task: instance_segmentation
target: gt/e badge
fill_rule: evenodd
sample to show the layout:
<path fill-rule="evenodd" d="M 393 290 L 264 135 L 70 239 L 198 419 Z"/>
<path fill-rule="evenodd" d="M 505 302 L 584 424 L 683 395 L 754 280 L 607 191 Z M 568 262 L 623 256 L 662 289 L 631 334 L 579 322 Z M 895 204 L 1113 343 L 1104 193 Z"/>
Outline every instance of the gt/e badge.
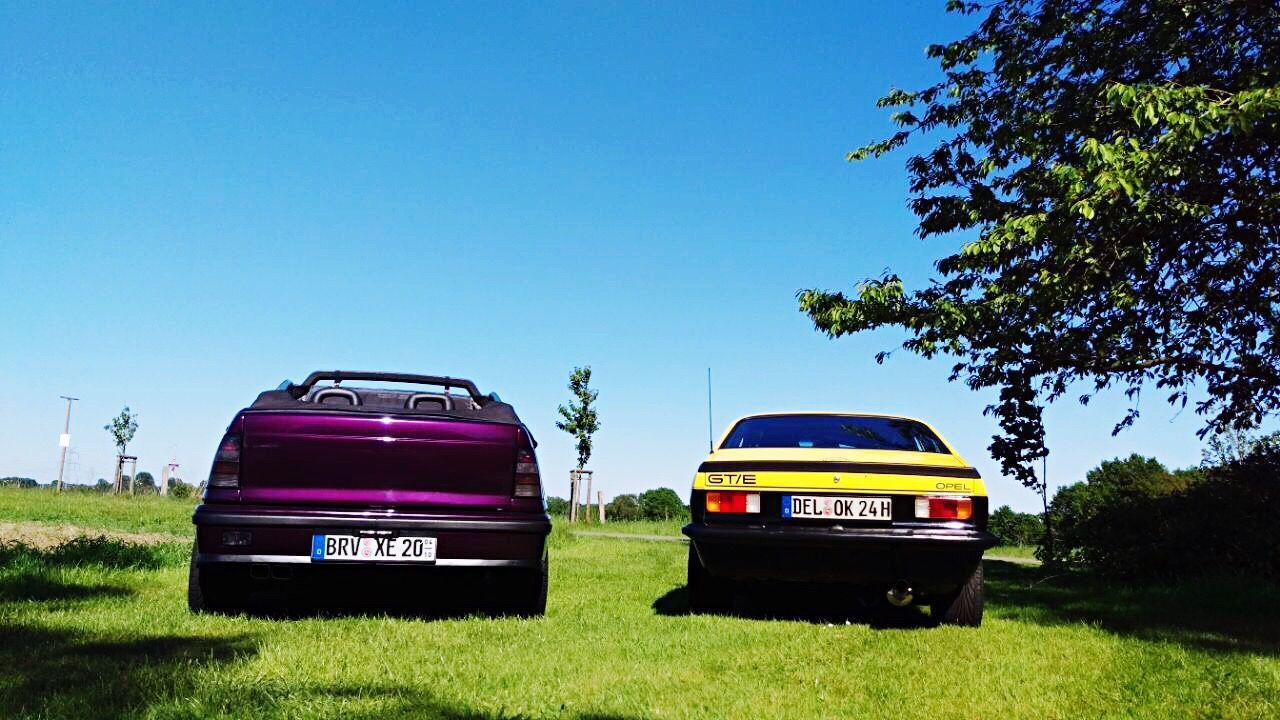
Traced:
<path fill-rule="evenodd" d="M 707 475 L 706 481 L 708 485 L 747 486 L 751 486 L 756 485 L 756 475 L 744 473 L 712 473 Z"/>

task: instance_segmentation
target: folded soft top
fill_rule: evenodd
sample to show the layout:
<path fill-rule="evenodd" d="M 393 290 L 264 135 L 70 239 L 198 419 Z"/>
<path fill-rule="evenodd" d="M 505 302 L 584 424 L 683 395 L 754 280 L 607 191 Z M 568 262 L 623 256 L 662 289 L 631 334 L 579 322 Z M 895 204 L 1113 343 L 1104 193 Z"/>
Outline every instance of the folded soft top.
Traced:
<path fill-rule="evenodd" d="M 248 410 L 331 411 L 382 414 L 390 413 L 448 417 L 514 424 L 522 424 L 513 407 L 503 401 L 494 393 L 482 395 L 473 381 L 464 378 L 383 372 L 320 371 L 311 373 L 302 384 L 285 381 L 277 389 L 260 393 Z M 424 392 L 411 390 L 343 385 L 347 381 L 368 381 L 436 386 L 440 391 Z M 466 391 L 466 395 L 450 392 L 455 389 Z"/>

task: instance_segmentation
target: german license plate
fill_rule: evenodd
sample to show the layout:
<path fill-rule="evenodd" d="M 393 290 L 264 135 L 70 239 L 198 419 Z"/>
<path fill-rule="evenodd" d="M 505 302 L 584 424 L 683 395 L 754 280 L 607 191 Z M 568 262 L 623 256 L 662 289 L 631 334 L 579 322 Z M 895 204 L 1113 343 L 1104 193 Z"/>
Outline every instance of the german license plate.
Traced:
<path fill-rule="evenodd" d="M 782 495 L 781 518 L 861 520 L 873 520 L 886 521 L 892 519 L 892 503 L 891 498 L 873 497 Z"/>
<path fill-rule="evenodd" d="M 418 536 L 382 537 L 339 535 L 318 535 L 313 535 L 311 561 L 326 561 L 335 560 L 381 562 L 435 562 L 437 538 Z"/>

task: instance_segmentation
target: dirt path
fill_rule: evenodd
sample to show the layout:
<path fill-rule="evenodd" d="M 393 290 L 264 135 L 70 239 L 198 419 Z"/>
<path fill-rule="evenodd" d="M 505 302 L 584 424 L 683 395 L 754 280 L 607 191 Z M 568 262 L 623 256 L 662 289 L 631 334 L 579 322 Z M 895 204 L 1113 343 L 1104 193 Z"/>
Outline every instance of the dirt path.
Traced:
<path fill-rule="evenodd" d="M 190 538 L 160 532 L 138 533 L 83 528 L 68 524 L 36 522 L 0 522 L 0 544 L 19 542 L 44 551 L 80 537 L 97 538 L 106 538 L 129 543 L 150 545 L 171 542 L 189 542 Z"/>

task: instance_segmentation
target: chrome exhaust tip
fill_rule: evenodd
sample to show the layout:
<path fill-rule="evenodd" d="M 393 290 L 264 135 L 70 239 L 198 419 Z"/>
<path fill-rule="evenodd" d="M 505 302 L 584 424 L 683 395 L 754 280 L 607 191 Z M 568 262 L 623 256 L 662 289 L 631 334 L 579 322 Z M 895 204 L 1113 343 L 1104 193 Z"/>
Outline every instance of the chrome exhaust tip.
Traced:
<path fill-rule="evenodd" d="M 913 592 L 909 583 L 905 580 L 898 580 L 886 593 L 886 598 L 889 603 L 896 607 L 905 607 L 911 604 L 913 600 Z"/>

